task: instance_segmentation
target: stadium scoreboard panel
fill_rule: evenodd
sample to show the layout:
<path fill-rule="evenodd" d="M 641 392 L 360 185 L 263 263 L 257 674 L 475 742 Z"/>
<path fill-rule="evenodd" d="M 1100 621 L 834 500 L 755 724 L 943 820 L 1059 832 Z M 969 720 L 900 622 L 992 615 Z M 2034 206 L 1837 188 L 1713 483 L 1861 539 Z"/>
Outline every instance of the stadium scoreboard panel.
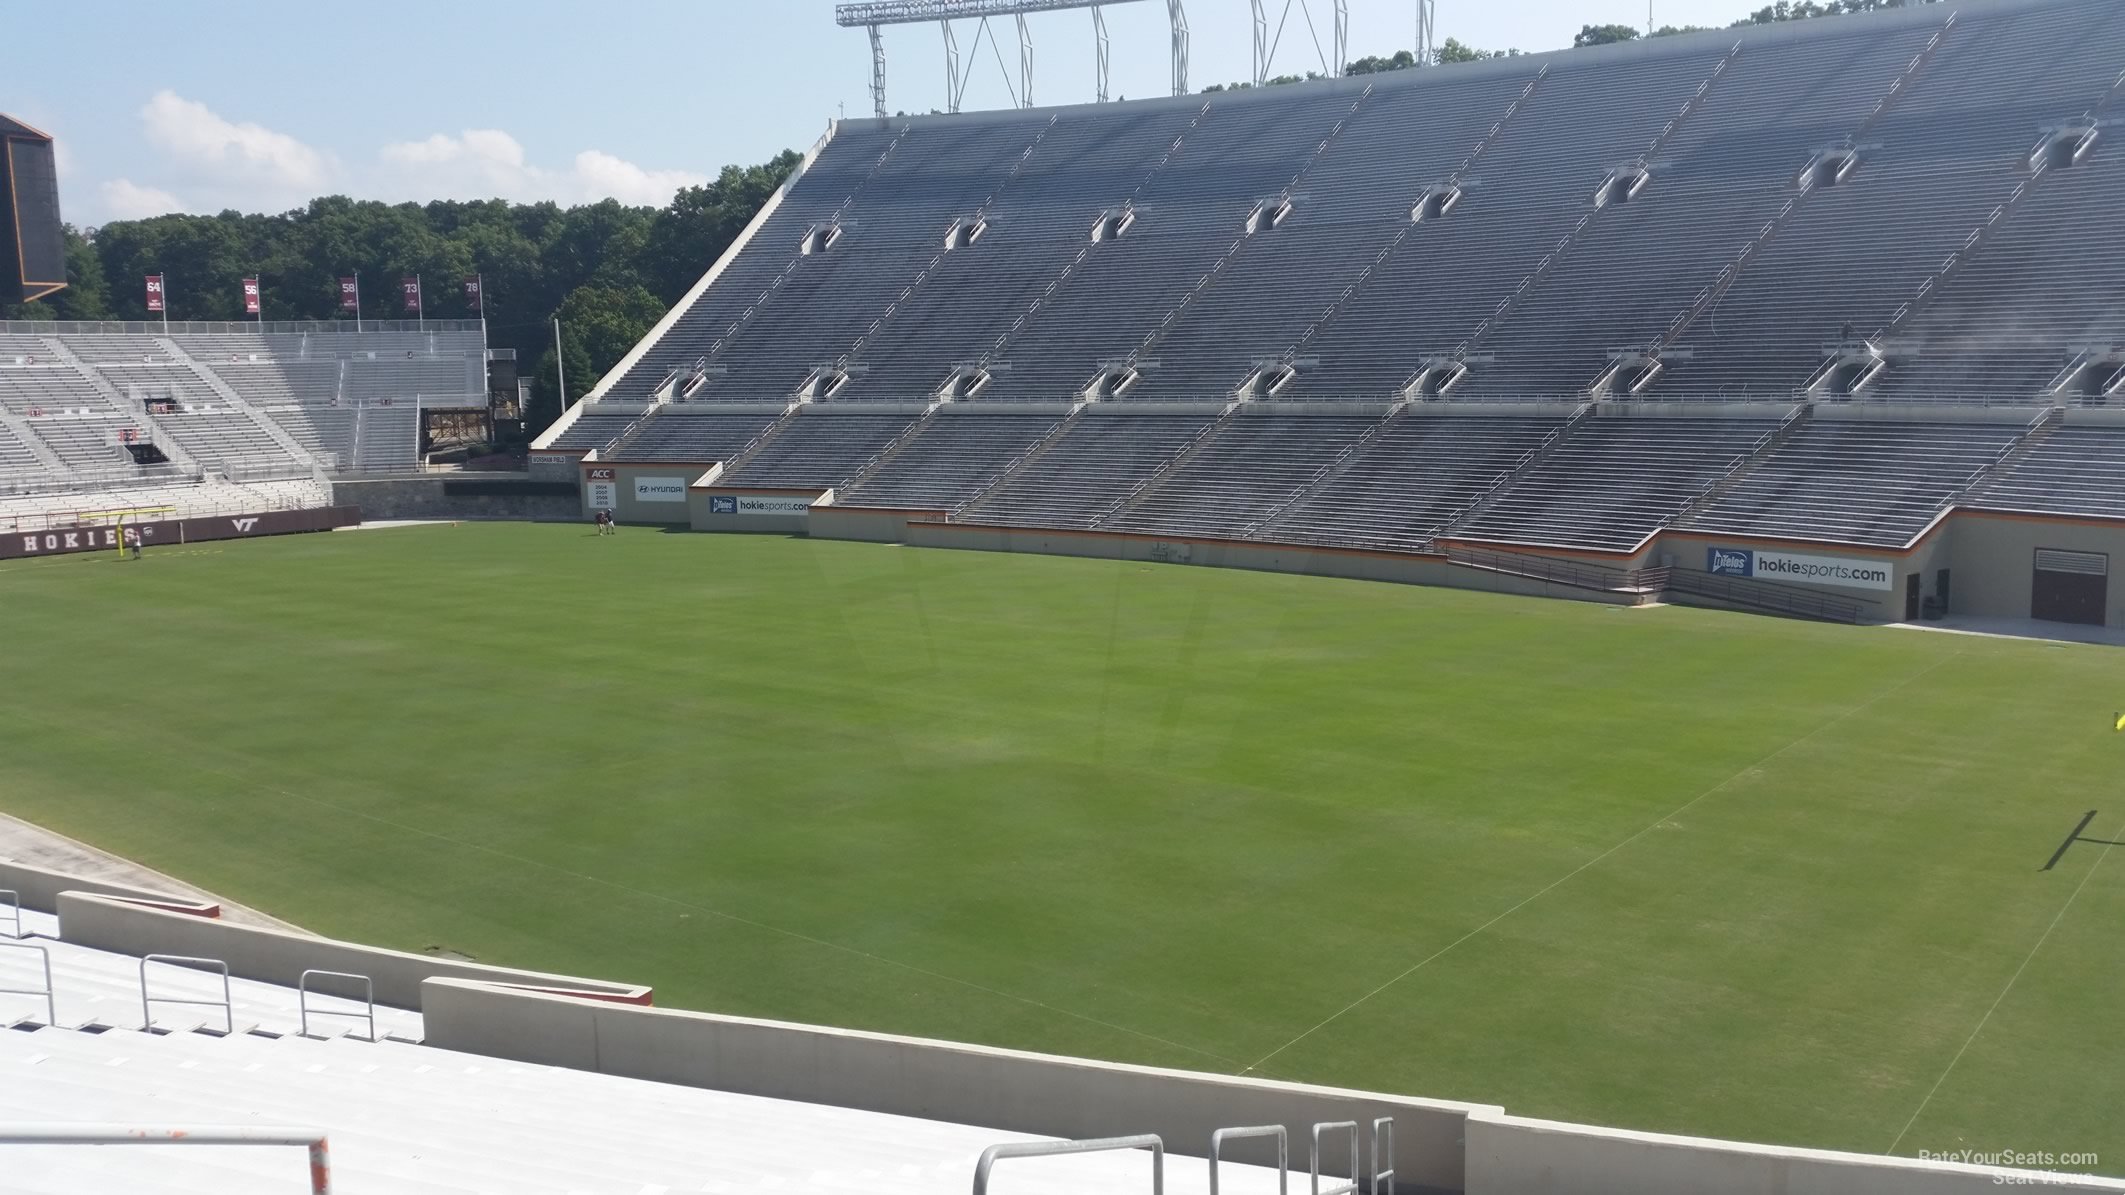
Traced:
<path fill-rule="evenodd" d="M 51 136 L 0 114 L 0 302 L 26 302 L 43 297 L 66 287 L 65 249 L 61 228 L 55 155 Z"/>

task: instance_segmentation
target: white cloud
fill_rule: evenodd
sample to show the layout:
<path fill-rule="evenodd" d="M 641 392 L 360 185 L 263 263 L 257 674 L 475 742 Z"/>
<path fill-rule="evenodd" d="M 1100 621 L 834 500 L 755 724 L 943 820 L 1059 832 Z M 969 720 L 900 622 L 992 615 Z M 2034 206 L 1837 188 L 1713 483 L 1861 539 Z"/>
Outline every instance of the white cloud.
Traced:
<path fill-rule="evenodd" d="M 139 110 L 144 138 L 165 162 L 152 176 L 157 186 L 118 177 L 100 184 L 100 220 L 127 219 L 178 211 L 281 211 L 333 192 L 392 202 L 499 197 L 521 202 L 552 200 L 568 205 L 616 198 L 628 204 L 662 205 L 680 188 L 707 182 L 707 175 L 689 171 L 649 169 L 599 149 L 583 149 L 563 168 L 534 165 L 522 143 L 504 130 L 472 129 L 383 145 L 365 168 L 357 159 L 351 169 L 338 157 L 285 132 L 226 118 L 205 105 L 163 88 Z"/>
<path fill-rule="evenodd" d="M 219 181 L 260 183 L 312 194 L 326 187 L 333 171 L 329 157 L 292 136 L 250 122 L 236 123 L 223 118 L 204 105 L 166 89 L 155 94 L 140 112 L 148 141 L 182 166 Z"/>
<path fill-rule="evenodd" d="M 422 140 L 386 144 L 379 153 L 386 170 L 385 188 L 397 197 L 466 199 L 500 197 L 519 201 L 554 200 L 567 204 L 616 198 L 627 204 L 665 204 L 679 188 L 706 182 L 706 175 L 680 170 L 651 170 L 600 150 L 578 152 L 568 170 L 552 170 L 531 164 L 522 144 L 505 131 L 469 128 L 457 136 L 438 133 Z"/>
<path fill-rule="evenodd" d="M 128 179 L 121 178 L 104 182 L 99 189 L 104 218 L 116 220 L 138 219 L 184 211 L 184 205 L 171 193 L 161 189 L 137 184 Z"/>

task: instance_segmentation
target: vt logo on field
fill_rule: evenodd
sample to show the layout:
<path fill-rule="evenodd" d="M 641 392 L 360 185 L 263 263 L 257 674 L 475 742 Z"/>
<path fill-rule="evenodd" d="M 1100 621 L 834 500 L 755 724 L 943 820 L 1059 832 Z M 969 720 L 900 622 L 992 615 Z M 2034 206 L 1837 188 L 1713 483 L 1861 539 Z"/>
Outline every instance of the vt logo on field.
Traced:
<path fill-rule="evenodd" d="M 231 519 L 234 529 L 241 533 L 247 533 L 254 529 L 260 520 L 254 517 Z"/>

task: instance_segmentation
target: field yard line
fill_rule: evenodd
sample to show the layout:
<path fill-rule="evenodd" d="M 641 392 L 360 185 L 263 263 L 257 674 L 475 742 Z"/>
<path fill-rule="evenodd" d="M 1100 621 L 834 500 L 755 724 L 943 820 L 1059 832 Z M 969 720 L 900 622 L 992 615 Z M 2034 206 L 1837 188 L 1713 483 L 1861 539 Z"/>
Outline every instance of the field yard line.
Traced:
<path fill-rule="evenodd" d="M 1736 780 L 1764 766 L 1780 756 L 1898 692 L 1962 655 L 1960 651 L 1942 658 L 1853 707 L 1836 714 L 1827 721 L 1694 796 L 1686 802 L 1429 955 L 1250 1064 L 1240 1074 L 1250 1073 L 1395 985 L 1559 887 L 1729 786 Z"/>
<path fill-rule="evenodd" d="M 2080 882 L 2076 885 L 1994 1001 L 1915 1110 L 1885 1153 L 1893 1154 L 1986 1025 L 2074 903 L 2082 890 L 2107 858 L 2119 833 L 2125 833 L 2125 825 L 2119 831 L 2110 835 Z"/>

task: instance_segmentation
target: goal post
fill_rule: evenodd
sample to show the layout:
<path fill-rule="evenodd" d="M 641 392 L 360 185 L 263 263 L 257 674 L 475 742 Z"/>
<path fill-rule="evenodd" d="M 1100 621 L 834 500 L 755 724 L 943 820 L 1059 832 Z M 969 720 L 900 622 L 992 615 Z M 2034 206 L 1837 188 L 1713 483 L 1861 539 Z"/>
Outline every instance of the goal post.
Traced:
<path fill-rule="evenodd" d="M 78 518 L 96 525 L 117 528 L 117 533 L 114 537 L 114 550 L 123 558 L 127 552 L 125 529 L 129 526 L 177 514 L 177 508 L 173 506 L 154 506 L 150 507 L 118 508 L 109 510 L 80 512 Z"/>

